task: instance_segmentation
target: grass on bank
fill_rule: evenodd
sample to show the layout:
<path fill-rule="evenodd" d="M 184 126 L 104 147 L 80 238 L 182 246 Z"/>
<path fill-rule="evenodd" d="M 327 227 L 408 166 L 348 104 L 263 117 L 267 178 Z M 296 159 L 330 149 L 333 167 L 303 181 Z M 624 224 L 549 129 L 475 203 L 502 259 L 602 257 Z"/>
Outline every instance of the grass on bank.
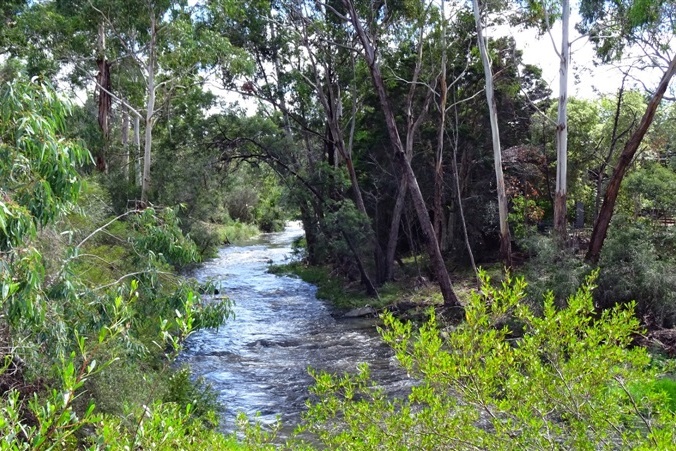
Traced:
<path fill-rule="evenodd" d="M 203 258 L 208 258 L 216 256 L 219 247 L 224 245 L 241 243 L 247 240 L 257 236 L 261 233 L 257 225 L 233 221 L 221 224 L 201 221 L 196 221 L 191 226 L 189 232 L 190 237 L 195 241 Z"/>
<path fill-rule="evenodd" d="M 268 271 L 274 274 L 294 275 L 309 283 L 317 286 L 316 296 L 321 299 L 329 301 L 334 306 L 339 309 L 348 309 L 366 306 L 368 305 L 375 308 L 381 308 L 389 304 L 393 293 L 385 287 L 379 291 L 380 299 L 367 296 L 359 284 L 350 283 L 346 278 L 333 272 L 329 266 L 311 266 L 298 261 L 280 265 L 271 265 Z"/>
<path fill-rule="evenodd" d="M 363 287 L 359 281 L 350 281 L 327 265 L 319 266 L 311 266 L 301 261 L 297 261 L 281 265 L 271 265 L 269 271 L 274 274 L 294 275 L 309 283 L 317 286 L 317 297 L 331 303 L 335 308 L 345 310 L 368 306 L 381 310 L 391 306 L 404 303 L 420 305 L 421 308 L 443 304 L 443 299 L 437 285 L 420 275 L 425 271 L 418 271 L 415 257 L 408 257 L 402 260 L 403 266 L 399 267 L 396 280 L 385 284 L 378 288 L 378 296 L 374 297 L 366 294 Z M 456 294 L 463 303 L 469 299 L 471 292 L 477 288 L 477 279 L 471 271 L 466 271 L 462 273 L 455 274 L 454 287 Z M 502 272 L 498 265 L 493 265 L 486 272 L 500 280 Z"/>

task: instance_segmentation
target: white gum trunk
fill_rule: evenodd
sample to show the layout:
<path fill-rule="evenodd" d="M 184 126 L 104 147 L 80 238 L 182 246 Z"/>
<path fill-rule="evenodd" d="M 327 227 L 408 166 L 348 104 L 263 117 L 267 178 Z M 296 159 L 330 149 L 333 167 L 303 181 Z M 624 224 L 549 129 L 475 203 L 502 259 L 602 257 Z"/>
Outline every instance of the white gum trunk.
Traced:
<path fill-rule="evenodd" d="M 554 210 L 554 223 L 555 231 L 560 239 L 565 240 L 567 221 L 566 215 L 567 181 L 567 137 L 568 131 L 567 124 L 568 78 L 571 55 L 570 50 L 569 34 L 570 20 L 570 9 L 569 0 L 562 0 L 562 39 L 560 57 L 560 65 L 559 96 L 558 113 L 556 134 L 557 152 L 557 164 L 556 187 Z"/>
<path fill-rule="evenodd" d="M 498 122 L 497 109 L 494 94 L 493 76 L 485 39 L 483 35 L 483 28 L 478 0 L 473 0 L 473 9 L 477 32 L 477 39 L 485 75 L 486 96 L 488 105 L 491 129 L 498 202 L 501 249 L 501 255 L 506 265 L 511 267 L 511 238 L 508 223 L 508 212 L 507 199 L 502 166 L 501 148 Z"/>
<path fill-rule="evenodd" d="M 148 192 L 150 188 L 150 171 L 151 161 L 152 133 L 154 122 L 153 116 L 155 105 L 155 76 L 156 54 L 156 18 L 151 10 L 151 41 L 149 47 L 149 54 L 147 68 L 147 90 L 148 94 L 145 124 L 145 137 L 144 150 L 143 167 L 141 203 L 145 205 L 148 201 Z"/>

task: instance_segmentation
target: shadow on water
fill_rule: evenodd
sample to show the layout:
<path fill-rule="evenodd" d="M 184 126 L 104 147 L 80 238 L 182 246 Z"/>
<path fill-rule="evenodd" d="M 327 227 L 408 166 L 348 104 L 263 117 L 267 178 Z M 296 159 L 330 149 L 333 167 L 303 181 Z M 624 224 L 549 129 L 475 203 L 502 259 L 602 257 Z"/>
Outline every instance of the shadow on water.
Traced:
<path fill-rule="evenodd" d="M 299 223 L 289 223 L 283 232 L 267 234 L 245 246 L 231 246 L 220 249 L 218 257 L 204 264 L 194 275 L 200 281 L 213 280 L 223 293 L 234 301 L 235 319 L 227 321 L 219 330 L 200 330 L 188 339 L 179 361 L 190 364 L 195 376 L 202 376 L 213 386 L 223 407 L 222 422 L 224 431 L 232 431 L 237 413 L 243 412 L 252 417 L 259 412 L 261 422 L 271 423 L 281 416 L 285 432 L 291 431 L 298 422 L 312 381 L 307 371 L 308 367 L 336 373 L 354 372 L 361 361 L 369 363 L 374 379 L 390 393 L 404 392 L 409 384 L 396 362 L 389 347 L 382 342 L 376 330 L 374 319 L 334 319 L 326 305 L 315 297 L 316 287 L 296 278 L 267 273 L 268 263 L 282 263 L 292 257 L 291 242 L 304 233 Z"/>

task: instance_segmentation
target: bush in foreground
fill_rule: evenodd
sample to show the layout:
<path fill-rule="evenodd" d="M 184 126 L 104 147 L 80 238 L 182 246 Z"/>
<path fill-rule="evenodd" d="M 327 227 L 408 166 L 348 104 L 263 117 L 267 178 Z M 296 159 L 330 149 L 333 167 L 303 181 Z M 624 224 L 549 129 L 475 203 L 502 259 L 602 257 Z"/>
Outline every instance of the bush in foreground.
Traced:
<path fill-rule="evenodd" d="M 314 374 L 317 400 L 310 405 L 303 431 L 312 434 L 328 449 L 487 449 L 496 450 L 527 449 L 675 449 L 674 414 L 667 406 L 665 392 L 650 390 L 637 397 L 631 387 L 652 383 L 658 375 L 645 348 L 631 347 L 632 337 L 641 330 L 633 312 L 633 304 L 596 314 L 592 300 L 592 277 L 570 298 L 565 308 L 556 309 L 552 295 L 546 295 L 542 315 L 537 315 L 523 302 L 526 285 L 524 280 L 507 277 L 501 288 L 493 288 L 484 273 L 481 291 L 473 295 L 466 309 L 466 321 L 454 330 L 441 330 L 432 311 L 428 322 L 415 334 L 410 323 L 405 324 L 386 313 L 383 337 L 394 348 L 397 358 L 409 373 L 420 380 L 407 399 L 389 399 L 369 378 L 368 368 L 363 365 L 357 375 L 338 377 L 323 373 Z"/>

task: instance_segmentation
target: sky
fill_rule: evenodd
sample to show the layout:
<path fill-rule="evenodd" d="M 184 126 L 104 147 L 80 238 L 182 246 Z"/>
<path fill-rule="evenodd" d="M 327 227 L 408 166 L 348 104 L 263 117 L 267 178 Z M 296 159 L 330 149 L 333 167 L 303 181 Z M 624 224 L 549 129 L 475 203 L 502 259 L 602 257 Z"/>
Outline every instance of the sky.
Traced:
<path fill-rule="evenodd" d="M 608 65 L 598 66 L 594 64 L 594 49 L 592 44 L 585 38 L 578 39 L 580 34 L 571 29 L 571 69 L 569 73 L 569 96 L 591 99 L 597 97 L 598 93 L 609 94 L 617 92 L 621 84 L 622 76 L 618 69 Z M 559 86 L 559 71 L 560 61 L 554 48 L 554 43 L 559 50 L 561 43 L 561 26 L 558 22 L 552 29 L 553 45 L 550 35 L 538 36 L 536 30 L 525 30 L 511 33 L 517 43 L 517 47 L 523 51 L 523 61 L 528 64 L 533 64 L 542 68 L 543 72 L 542 76 L 552 90 L 553 95 L 558 96 Z"/>
<path fill-rule="evenodd" d="M 598 64 L 593 44 L 585 37 L 581 37 L 574 27 L 581 19 L 579 15 L 574 9 L 578 6 L 573 5 L 573 11 L 571 15 L 571 26 L 569 39 L 572 44 L 571 61 L 571 69 L 569 73 L 569 96 L 590 99 L 597 98 L 599 94 L 616 94 L 622 83 L 623 73 L 617 66 L 606 64 Z M 551 37 L 548 33 L 539 37 L 536 30 L 524 30 L 517 28 L 503 27 L 493 31 L 494 35 L 512 35 L 517 43 L 517 48 L 523 51 L 523 59 L 524 63 L 537 65 L 543 69 L 543 79 L 549 84 L 553 96 L 558 96 L 559 86 L 559 68 L 560 62 L 554 47 L 559 49 L 561 45 L 561 22 L 557 21 L 552 28 Z M 663 73 L 660 69 L 649 71 L 633 71 L 632 75 L 640 79 L 646 87 L 630 77 L 625 81 L 625 88 L 652 89 L 656 87 Z M 672 80 L 671 86 L 673 90 L 675 84 Z"/>

